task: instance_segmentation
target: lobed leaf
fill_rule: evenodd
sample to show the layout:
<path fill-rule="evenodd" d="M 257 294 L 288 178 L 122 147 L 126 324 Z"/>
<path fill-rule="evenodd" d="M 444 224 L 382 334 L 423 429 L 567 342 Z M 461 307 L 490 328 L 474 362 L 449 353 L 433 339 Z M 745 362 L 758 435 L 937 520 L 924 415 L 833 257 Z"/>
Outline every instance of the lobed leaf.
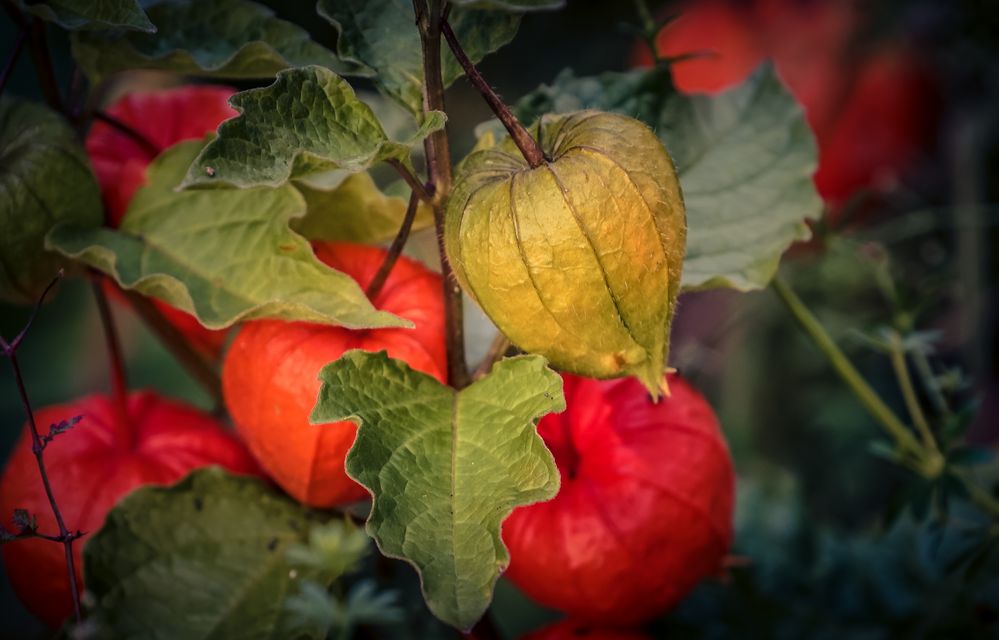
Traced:
<path fill-rule="evenodd" d="M 231 97 L 230 104 L 242 114 L 225 122 L 218 128 L 218 138 L 209 144 L 194 161 L 181 187 L 221 184 L 243 188 L 265 185 L 277 187 L 291 180 L 337 169 L 349 174 L 362 171 L 380 162 L 392 159 L 409 165 L 411 145 L 444 126 L 445 114 L 431 111 L 411 141 L 397 142 L 390 140 L 370 108 L 358 98 L 347 82 L 326 68 L 312 66 L 280 72 L 274 85 L 242 92 Z"/>
<path fill-rule="evenodd" d="M 306 541 L 310 529 L 317 524 L 316 517 L 257 478 L 234 476 L 218 468 L 197 470 L 172 487 L 142 487 L 126 497 L 109 514 L 103 528 L 90 539 L 84 549 L 84 570 L 88 590 L 96 600 L 95 626 L 98 636 L 118 639 L 177 638 L 192 640 L 215 638 L 267 639 L 302 638 L 324 638 L 326 629 L 308 623 L 284 608 L 285 598 L 298 590 L 296 585 L 306 580 L 328 585 L 337 576 L 323 570 L 291 564 L 285 551 Z"/>
<path fill-rule="evenodd" d="M 817 148 L 801 109 L 770 67 L 763 67 L 741 85 L 718 95 L 680 95 L 673 87 L 667 68 L 603 74 L 595 77 L 576 77 L 564 71 L 552 85 L 541 87 L 518 102 L 514 112 L 525 121 L 531 121 L 548 112 L 566 112 L 588 107 L 621 113 L 640 119 L 655 129 L 674 159 L 686 203 L 688 232 L 682 284 L 685 290 L 725 287 L 746 290 L 764 288 L 775 274 L 781 255 L 793 242 L 811 237 L 805 220 L 818 218 L 823 206 L 811 179 L 817 164 Z"/>
<path fill-rule="evenodd" d="M 489 375 L 458 392 L 384 354 L 354 350 L 325 367 L 320 374 L 323 385 L 311 418 L 316 424 L 351 419 L 359 425 L 357 439 L 346 460 L 347 473 L 371 492 L 374 500 L 366 528 L 384 554 L 406 560 L 418 570 L 426 603 L 436 616 L 459 629 L 469 629 L 487 609 L 497 579 L 510 560 L 500 536 L 500 525 L 514 507 L 552 498 L 559 488 L 559 475 L 553 459 L 536 431 L 535 423 L 544 414 L 565 409 L 560 378 L 536 355 L 501 360 Z"/>
<path fill-rule="evenodd" d="M 353 279 L 324 265 L 316 258 L 307 240 L 289 229 L 289 221 L 304 214 L 305 201 L 291 185 L 270 189 L 176 191 L 175 187 L 204 143 L 192 140 L 175 146 L 163 153 L 148 169 L 149 184 L 136 194 L 119 229 L 59 226 L 49 234 L 49 245 L 63 254 L 111 275 L 121 286 L 154 296 L 197 316 L 200 322 L 210 328 L 223 328 L 241 320 L 263 317 L 335 324 L 353 328 L 411 326 L 408 321 L 375 309 Z"/>
<path fill-rule="evenodd" d="M 313 41 L 305 30 L 295 24 L 276 18 L 269 8 L 248 0 L 182 0 L 155 4 L 149 8 L 149 16 L 156 26 L 154 34 L 130 32 L 79 32 L 74 34 L 72 44 L 74 58 L 95 86 L 112 73 L 135 69 L 155 69 L 202 77 L 247 79 L 272 77 L 280 70 L 295 66 L 321 64 L 342 73 L 365 73 L 359 66 L 339 60 L 335 54 Z"/>
<path fill-rule="evenodd" d="M 318 11 L 339 31 L 338 52 L 341 58 L 361 63 L 375 72 L 375 82 L 381 90 L 404 106 L 417 117 L 422 117 L 423 57 L 412 2 L 408 0 L 318 0 Z M 454 6 L 449 21 L 468 56 L 475 63 L 510 42 L 516 34 L 521 16 L 517 13 L 476 9 Z M 463 71 L 445 44 L 442 51 L 442 76 L 446 87 L 463 75 Z M 513 0 L 494 4 L 510 5 L 535 4 L 529 0 Z"/>
<path fill-rule="evenodd" d="M 150 33 L 154 33 L 156 29 L 137 0 L 47 0 L 43 1 L 15 0 L 15 4 L 23 11 L 49 22 L 53 22 L 68 30 L 118 28 Z"/>
<path fill-rule="evenodd" d="M 0 300 L 19 303 L 33 303 L 66 262 L 64 258 L 45 249 L 45 237 L 51 228 L 63 221 L 83 227 L 95 227 L 102 223 L 103 213 L 100 192 L 83 149 L 75 132 L 65 119 L 45 106 L 17 99 L 0 100 L 0 243 Z"/>

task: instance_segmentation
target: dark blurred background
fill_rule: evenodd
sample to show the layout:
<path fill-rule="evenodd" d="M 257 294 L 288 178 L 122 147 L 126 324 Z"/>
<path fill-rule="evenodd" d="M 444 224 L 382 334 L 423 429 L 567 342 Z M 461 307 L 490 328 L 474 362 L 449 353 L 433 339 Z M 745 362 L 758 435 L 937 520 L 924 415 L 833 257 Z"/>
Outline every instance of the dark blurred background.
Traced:
<path fill-rule="evenodd" d="M 927 360 L 972 441 L 993 448 L 999 435 L 999 121 L 999 3 L 989 0 L 883 0 L 857 3 L 811 0 L 709 1 L 687 7 L 699 17 L 669 45 L 716 51 L 677 77 L 723 84 L 732 67 L 713 77 L 712 65 L 754 65 L 758 54 L 778 56 L 778 68 L 805 102 L 820 139 L 828 209 L 813 241 L 788 253 L 782 271 L 872 383 L 899 412 L 904 411 L 888 359 L 867 344 L 880 327 L 903 323 L 927 341 Z M 707 395 L 721 418 L 739 473 L 736 548 L 750 564 L 704 586 L 661 625 L 674 637 L 970 637 L 999 619 L 999 580 L 994 563 L 972 578 L 947 566 L 961 546 L 950 522 L 938 525 L 906 515 L 892 522 L 890 506 L 904 503 L 914 484 L 910 475 L 870 452 L 881 431 L 796 326 L 771 291 L 751 293 L 717 292 L 684 296 L 675 325 L 671 361 Z M 579 75 L 626 69 L 644 59 L 636 28 L 639 20 L 633 3 L 571 0 L 562 12 L 527 15 L 516 41 L 479 65 L 483 74 L 510 102 L 569 67 Z M 98 318 L 88 285 L 67 281 L 41 313 L 20 355 L 32 402 L 41 407 L 109 388 Z M 131 382 L 207 408 L 207 398 L 136 319 L 119 306 L 115 312 L 123 333 Z M 474 144 L 473 127 L 492 116 L 477 94 L 460 79 L 447 95 L 452 139 L 458 157 Z M 553 616 L 531 605 L 507 583 L 501 583 L 494 611 L 501 628 L 512 637 Z M 0 638 L 45 637 L 43 629 L 21 607 L 0 574 Z M 0 374 L 0 460 L 18 436 L 24 417 L 7 367 Z M 313 14 L 312 2 L 271 2 L 277 14 L 311 28 L 317 40 L 333 48 L 335 33 Z M 40 99 L 29 56 L 22 56 L 6 91 Z M 67 38 L 54 28 L 49 33 L 59 74 L 66 79 L 70 68 Z M 13 336 L 27 316 L 25 308 L 0 306 L 0 332 Z M 7 51 L 14 36 L 10 23 L 0 19 L 0 49 Z M 650 2 L 660 18 L 682 5 Z M 165 82 L 161 75 L 137 79 L 150 85 Z"/>

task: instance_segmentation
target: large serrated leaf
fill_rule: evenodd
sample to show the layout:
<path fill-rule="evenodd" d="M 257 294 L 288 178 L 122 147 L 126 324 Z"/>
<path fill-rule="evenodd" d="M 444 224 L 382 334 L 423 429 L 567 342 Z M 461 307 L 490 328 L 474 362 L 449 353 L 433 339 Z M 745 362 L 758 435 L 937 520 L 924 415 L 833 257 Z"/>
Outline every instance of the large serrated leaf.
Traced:
<path fill-rule="evenodd" d="M 560 377 L 546 367 L 543 357 L 527 356 L 502 360 L 487 376 L 458 392 L 382 353 L 351 351 L 319 373 L 323 386 L 311 418 L 316 424 L 351 419 L 359 424 L 358 436 L 345 462 L 348 474 L 371 491 L 374 501 L 366 529 L 386 555 L 405 559 L 419 571 L 424 596 L 433 614 L 459 629 L 469 629 L 488 607 L 496 581 L 510 560 L 500 536 L 500 525 L 514 507 L 550 499 L 558 492 L 559 476 L 553 459 L 536 431 L 535 422 L 543 415 L 565 409 Z"/>
<path fill-rule="evenodd" d="M 45 250 L 44 239 L 49 230 L 58 223 L 67 222 L 82 226 L 100 226 L 103 214 L 99 190 L 84 151 L 75 132 L 65 120 L 45 106 L 15 99 L 3 99 L 0 103 L 0 232 L 0 300 L 24 303 L 33 302 L 65 262 L 64 258 Z"/>
<path fill-rule="evenodd" d="M 431 132 L 444 127 L 445 115 L 439 111 L 429 113 L 412 140 L 403 143 L 390 140 L 369 106 L 359 100 L 347 82 L 326 68 L 311 66 L 282 71 L 272 85 L 239 93 L 230 98 L 230 104 L 242 114 L 225 122 L 219 127 L 218 137 L 205 148 L 192 165 L 181 187 L 221 184 L 243 188 L 263 185 L 279 186 L 294 178 L 300 178 L 337 169 L 347 173 L 359 172 L 389 158 L 409 165 L 411 146 Z"/>
<path fill-rule="evenodd" d="M 215 467 L 196 471 L 172 487 L 144 487 L 129 495 L 110 512 L 103 528 L 87 542 L 84 552 L 84 570 L 88 590 L 98 604 L 92 621 L 98 637 L 115 639 L 180 638 L 187 640 L 234 638 L 258 640 L 325 637 L 325 628 L 303 626 L 304 621 L 284 608 L 284 598 L 297 592 L 297 583 L 308 580 L 328 585 L 336 576 L 319 567 L 290 563 L 287 549 L 305 543 L 317 519 L 300 506 L 276 492 L 259 479 L 235 476 Z"/>
<path fill-rule="evenodd" d="M 46 0 L 42 2 L 31 2 L 24 0 L 16 0 L 16 5 L 24 11 L 69 30 L 116 28 L 121 28 L 151 33 L 156 31 L 156 27 L 150 21 L 137 0 Z"/>
<path fill-rule="evenodd" d="M 416 27 L 412 2 L 408 0 L 319 0 L 318 11 L 339 30 L 338 53 L 342 58 L 358 61 L 376 72 L 375 80 L 380 89 L 418 116 L 422 113 L 423 64 L 420 37 Z M 475 63 L 512 40 L 519 26 L 520 14 L 455 7 L 450 16 L 449 21 L 468 56 Z M 444 83 L 447 87 L 464 73 L 449 50 L 445 46 L 442 55 L 442 74 Z"/>
<path fill-rule="evenodd" d="M 399 190 L 396 185 L 406 186 L 401 181 L 392 185 L 390 191 L 382 192 L 367 171 L 350 175 L 334 188 L 324 189 L 305 182 L 296 182 L 295 186 L 307 201 L 307 212 L 304 217 L 293 222 L 292 226 L 299 233 L 311 240 L 332 241 L 345 241 L 370 244 L 375 244 L 391 239 L 398 233 L 408 205 L 408 198 L 392 194 Z M 431 206 L 421 202 L 412 226 L 413 231 L 426 228 L 433 224 L 433 212 Z"/>
<path fill-rule="evenodd" d="M 74 57 L 94 85 L 98 84 L 111 73 L 133 69 L 157 69 L 195 76 L 219 78 L 268 78 L 285 68 L 310 64 L 320 64 L 343 73 L 365 73 L 359 66 L 341 61 L 330 51 L 313 41 L 305 30 L 292 23 L 276 18 L 270 9 L 249 0 L 188 0 L 155 4 L 149 10 L 149 16 L 159 31 L 154 34 L 110 32 L 79 32 L 74 34 L 72 45 Z"/>
<path fill-rule="evenodd" d="M 514 109 L 520 118 L 530 122 L 546 113 L 592 108 L 618 112 L 640 119 L 654 128 L 674 158 L 686 204 L 688 231 L 683 277 L 684 290 L 728 287 L 746 291 L 765 287 L 775 274 L 781 255 L 792 243 L 811 236 L 805 220 L 817 218 L 823 206 L 811 178 L 817 164 L 817 149 L 801 108 L 768 66 L 758 71 L 742 85 L 715 96 L 683 96 L 673 89 L 668 69 L 639 70 L 579 78 L 566 71 L 551 85 L 542 87 L 520 100 Z"/>
<path fill-rule="evenodd" d="M 174 306 L 196 315 L 201 323 L 210 328 L 223 328 L 241 320 L 263 317 L 336 324 L 352 328 L 412 326 L 408 321 L 375 309 L 353 279 L 320 263 L 306 240 L 289 228 L 289 221 L 304 214 L 305 202 L 292 185 L 271 189 L 177 191 L 175 187 L 204 143 L 192 140 L 173 147 L 160 156 L 148 169 L 149 185 L 137 192 L 119 229 L 59 226 L 50 233 L 47 241 L 55 250 L 111 275 L 121 286 L 163 299 Z"/>

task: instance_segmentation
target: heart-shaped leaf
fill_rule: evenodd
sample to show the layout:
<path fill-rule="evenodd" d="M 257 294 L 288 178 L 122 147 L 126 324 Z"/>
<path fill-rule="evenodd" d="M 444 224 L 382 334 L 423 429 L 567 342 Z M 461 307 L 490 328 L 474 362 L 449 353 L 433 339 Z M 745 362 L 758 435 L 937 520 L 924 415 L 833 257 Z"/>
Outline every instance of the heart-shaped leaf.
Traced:
<path fill-rule="evenodd" d="M 111 73 L 133 69 L 151 69 L 171 71 L 187 75 L 218 78 L 270 78 L 285 67 L 320 64 L 343 73 L 365 74 L 359 66 L 341 61 L 330 51 L 313 41 L 305 30 L 292 23 L 276 18 L 269 8 L 248 0 L 183 0 L 155 4 L 149 8 L 149 17 L 156 26 L 156 33 L 80 32 L 74 34 L 72 44 L 74 57 L 94 85 L 98 84 Z"/>
<path fill-rule="evenodd" d="M 193 163 L 182 187 L 217 184 L 224 184 L 243 188 L 262 185 L 279 186 L 290 180 L 336 169 L 349 173 L 360 172 L 380 162 L 390 159 L 409 164 L 411 146 L 445 124 L 445 115 L 440 112 L 431 112 L 411 140 L 402 143 L 390 140 L 370 108 L 358 98 L 347 82 L 326 68 L 312 66 L 281 71 L 273 85 L 238 93 L 229 102 L 241 115 L 225 122 L 219 127 L 218 138 L 209 144 Z"/>
<path fill-rule="evenodd" d="M 156 31 L 156 27 L 151 22 L 137 0 L 51 0 L 39 1 L 15 0 L 15 4 L 24 11 L 69 30 L 90 29 L 119 28 L 151 33 Z"/>
<path fill-rule="evenodd" d="M 307 240 L 289 229 L 289 221 L 305 213 L 305 201 L 291 185 L 270 189 L 176 191 L 176 186 L 203 143 L 192 141 L 173 146 L 148 168 L 149 185 L 137 192 L 119 229 L 59 226 L 49 234 L 49 244 L 60 252 L 111 275 L 121 286 L 163 299 L 174 306 L 194 314 L 208 328 L 223 328 L 241 320 L 264 317 L 336 324 L 352 328 L 412 326 L 408 321 L 375 309 L 352 278 L 325 266 L 315 256 Z"/>
<path fill-rule="evenodd" d="M 321 423 L 350 419 L 359 424 L 358 436 L 345 462 L 348 474 L 371 491 L 374 501 L 366 529 L 386 555 L 405 559 L 419 571 L 425 600 L 435 616 L 460 629 L 469 629 L 488 607 L 496 581 L 510 560 L 500 536 L 500 525 L 514 507 L 550 499 L 558 492 L 559 476 L 554 460 L 536 431 L 535 422 L 545 414 L 565 409 L 560 379 L 538 355 L 504 359 L 487 376 L 458 392 L 384 354 L 352 351 L 321 371 L 322 388 L 311 421 Z"/>

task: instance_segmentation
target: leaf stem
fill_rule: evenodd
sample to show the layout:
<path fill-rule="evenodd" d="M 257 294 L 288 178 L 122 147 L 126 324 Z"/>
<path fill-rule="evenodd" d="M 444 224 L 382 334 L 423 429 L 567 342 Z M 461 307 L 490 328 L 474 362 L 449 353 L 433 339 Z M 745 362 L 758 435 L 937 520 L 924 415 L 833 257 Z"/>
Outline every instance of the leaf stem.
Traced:
<path fill-rule="evenodd" d="M 14 43 L 13 48 L 6 61 L 0 74 L 0 94 L 1 96 L 19 57 L 27 38 L 27 31 L 20 29 Z"/>
<path fill-rule="evenodd" d="M 475 370 L 472 376 L 472 380 L 477 380 L 483 377 L 489 373 L 496 362 L 503 358 L 511 345 L 510 341 L 503 333 L 498 331 L 486 353 L 479 365 Z"/>
<path fill-rule="evenodd" d="M 870 386 L 832 339 L 821 324 L 800 299 L 780 277 L 776 275 L 772 282 L 772 287 L 800 326 L 816 346 L 825 356 L 839 376 L 853 392 L 861 403 L 876 420 L 880 423 L 901 449 L 921 459 L 922 447 L 905 425 Z"/>
<path fill-rule="evenodd" d="M 453 180 L 451 158 L 446 126 L 428 135 L 424 143 L 430 181 L 434 187 L 433 210 L 442 272 L 448 368 L 448 381 L 453 388 L 460 389 L 467 385 L 469 376 L 465 359 L 462 299 L 460 286 L 458 285 L 444 247 L 444 212 L 443 205 L 450 193 Z M 424 71 L 423 104 L 425 113 L 432 110 L 445 111 L 444 92 L 441 64 L 441 48 L 442 0 L 430 0 L 429 5 L 422 0 L 413 0 L 414 11 L 421 38 Z"/>
<path fill-rule="evenodd" d="M 67 529 L 49 480 L 44 460 L 44 451 L 46 444 L 39 433 L 33 409 L 27 393 L 22 372 L 17 357 L 17 349 L 23 340 L 46 296 L 63 275 L 61 270 L 42 293 L 24 327 L 10 344 L 0 336 L 0 349 L 10 361 L 23 409 L 26 415 L 32 438 L 32 449 L 47 498 L 59 531 L 58 536 L 46 536 L 47 539 L 59 542 L 64 546 L 67 571 L 75 618 L 78 623 L 83 619 L 76 576 L 75 561 L 72 550 L 73 542 L 83 535 L 81 531 L 72 532 Z"/>
<path fill-rule="evenodd" d="M 441 25 L 442 32 L 453 54 L 464 70 L 468 79 L 480 93 L 491 109 L 502 123 L 525 159 L 531 168 L 536 168 L 546 163 L 546 159 L 543 151 L 537 142 L 515 116 L 508 107 L 485 80 L 465 53 L 449 23 L 444 18 Z"/>
<path fill-rule="evenodd" d="M 417 195 L 420 199 L 429 202 L 432 200 L 432 195 L 425 186 L 403 163 L 398 160 L 393 158 L 385 161 L 397 171 L 406 183 Z"/>
<path fill-rule="evenodd" d="M 161 151 L 158 145 L 154 143 L 142 133 L 129 125 L 101 110 L 96 110 L 93 114 L 94 119 L 106 124 L 129 138 L 142 148 L 143 152 L 147 154 L 150 160 L 156 158 Z"/>
<path fill-rule="evenodd" d="M 149 299 L 132 291 L 122 289 L 123 293 L 134 310 L 188 372 L 209 394 L 217 406 L 223 406 L 222 386 L 220 377 L 214 366 L 194 348 L 190 344 L 183 334 L 166 319 Z"/>
<path fill-rule="evenodd" d="M 417 191 L 412 190 L 402 224 L 388 251 L 386 256 L 378 270 L 368 285 L 365 292 L 369 300 L 374 301 L 381 291 L 400 255 L 409 237 L 420 201 Z"/>
<path fill-rule="evenodd" d="M 117 416 L 120 431 L 128 435 L 130 439 L 129 419 L 127 397 L 127 377 L 117 327 L 103 285 L 103 276 L 95 272 L 91 272 L 91 283 L 102 325 L 108 354 L 113 401 Z"/>
<path fill-rule="evenodd" d="M 923 445 L 927 450 L 939 454 L 939 448 L 917 397 L 907 365 L 904 347 L 900 335 L 894 330 L 889 333 L 888 339 L 890 348 L 889 353 L 892 365 L 909 414 L 922 440 Z"/>

